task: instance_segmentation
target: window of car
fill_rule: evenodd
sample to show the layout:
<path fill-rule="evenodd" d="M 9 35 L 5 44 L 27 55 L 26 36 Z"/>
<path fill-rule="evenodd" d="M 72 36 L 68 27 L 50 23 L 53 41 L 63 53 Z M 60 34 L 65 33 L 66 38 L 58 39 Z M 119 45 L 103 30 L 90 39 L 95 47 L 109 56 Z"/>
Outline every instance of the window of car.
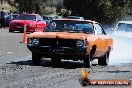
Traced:
<path fill-rule="evenodd" d="M 48 17 L 47 16 L 43 16 L 43 17 L 44 20 L 48 20 Z"/>
<path fill-rule="evenodd" d="M 11 15 L 7 16 L 6 20 L 7 19 L 13 19 L 13 17 L 14 16 Z"/>
<path fill-rule="evenodd" d="M 89 33 L 93 34 L 94 32 L 93 28 L 93 24 L 91 23 L 86 22 L 88 21 L 78 21 L 64 20 L 54 20 L 52 21 L 51 21 L 47 27 L 47 31 L 67 31 L 72 32 L 70 31 L 75 32 L 80 32 Z"/>
<path fill-rule="evenodd" d="M 43 19 L 39 14 L 37 17 L 37 20 L 43 21 Z"/>
<path fill-rule="evenodd" d="M 123 23 L 119 23 L 116 28 L 117 28 L 118 31 L 132 31 L 132 24 Z"/>
<path fill-rule="evenodd" d="M 17 19 L 18 20 L 32 20 L 36 21 L 36 16 L 35 15 L 31 15 L 24 14 L 17 16 L 16 20 Z"/>
<path fill-rule="evenodd" d="M 95 24 L 96 32 L 96 34 L 100 35 L 98 34 L 103 34 L 102 28 L 99 24 Z"/>

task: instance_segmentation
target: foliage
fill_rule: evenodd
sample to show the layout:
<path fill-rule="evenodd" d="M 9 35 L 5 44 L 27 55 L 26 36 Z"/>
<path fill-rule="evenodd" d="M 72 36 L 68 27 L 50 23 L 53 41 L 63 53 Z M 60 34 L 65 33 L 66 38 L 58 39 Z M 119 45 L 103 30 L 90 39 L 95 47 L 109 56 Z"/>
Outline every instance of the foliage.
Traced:
<path fill-rule="evenodd" d="M 112 23 L 119 19 L 120 19 L 125 16 L 128 9 L 128 0 L 64 0 L 64 2 L 63 3 L 66 9 L 71 11 L 71 15 L 75 15 L 82 16 L 86 19 L 90 19 L 95 20 L 102 23 Z"/>
<path fill-rule="evenodd" d="M 25 12 L 32 13 L 32 12 L 41 14 L 46 5 L 47 4 L 45 4 L 47 0 L 6 0 L 10 5 L 16 7 L 20 13 Z"/>

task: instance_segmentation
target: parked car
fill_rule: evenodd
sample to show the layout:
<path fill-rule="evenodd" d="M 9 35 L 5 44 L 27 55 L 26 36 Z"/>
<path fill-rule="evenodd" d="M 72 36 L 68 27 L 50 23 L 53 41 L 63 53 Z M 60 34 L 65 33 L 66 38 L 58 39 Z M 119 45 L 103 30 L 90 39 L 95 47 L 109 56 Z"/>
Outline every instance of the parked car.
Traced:
<path fill-rule="evenodd" d="M 5 22 L 5 24 L 8 28 L 10 21 L 11 21 L 15 19 L 16 19 L 17 16 L 19 16 L 19 14 L 10 14 L 6 17 Z"/>
<path fill-rule="evenodd" d="M 61 17 L 60 16 L 51 14 L 52 15 L 44 15 L 42 16 L 43 18 L 47 25 L 51 20 L 56 19 L 60 19 Z"/>
<path fill-rule="evenodd" d="M 48 26 L 45 27 L 45 32 L 36 32 L 29 34 L 27 42 L 27 46 L 28 48 L 32 53 L 32 58 L 33 64 L 39 64 L 39 63 L 43 57 L 47 58 L 51 58 L 53 64 L 59 64 L 61 60 L 61 59 L 82 60 L 84 61 L 85 66 L 91 67 L 90 66 L 93 64 L 91 63 L 93 59 L 98 59 L 98 64 L 101 65 L 108 65 L 109 59 L 109 55 L 113 45 L 113 40 L 110 36 L 106 35 L 105 31 L 104 30 L 100 24 L 94 21 L 87 20 L 69 19 L 57 19 L 51 21 Z"/>
<path fill-rule="evenodd" d="M 43 27 L 46 26 L 46 23 L 43 19 L 39 14 L 22 14 L 18 16 L 17 17 L 16 19 L 11 21 L 9 25 L 9 32 L 19 31 L 22 32 L 24 31 L 24 26 L 26 26 L 26 31 L 28 32 L 43 31 Z"/>
<path fill-rule="evenodd" d="M 114 30 L 117 31 L 123 31 L 132 32 L 132 21 L 119 21 L 116 26 Z"/>
<path fill-rule="evenodd" d="M 79 16 L 68 16 L 65 18 L 74 19 L 79 19 L 84 20 L 84 18 Z"/>

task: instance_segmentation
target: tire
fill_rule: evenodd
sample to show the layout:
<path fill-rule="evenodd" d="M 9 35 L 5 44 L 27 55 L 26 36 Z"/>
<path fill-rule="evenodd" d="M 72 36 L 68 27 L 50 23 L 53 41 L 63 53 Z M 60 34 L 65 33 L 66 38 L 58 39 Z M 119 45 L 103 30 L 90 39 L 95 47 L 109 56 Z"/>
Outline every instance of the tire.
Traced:
<path fill-rule="evenodd" d="M 61 63 L 61 59 L 56 57 L 52 57 L 51 60 L 53 65 L 57 65 Z"/>
<path fill-rule="evenodd" d="M 85 56 L 84 61 L 83 59 L 84 65 L 84 66 L 90 68 L 92 65 L 91 57 L 89 56 Z"/>
<path fill-rule="evenodd" d="M 109 62 L 109 57 L 110 51 L 107 51 L 105 54 L 105 55 L 98 59 L 98 64 L 103 66 L 107 66 Z"/>
<path fill-rule="evenodd" d="M 9 32 L 14 32 L 11 30 L 9 30 Z"/>
<path fill-rule="evenodd" d="M 39 65 L 40 61 L 41 63 L 41 57 L 42 59 L 41 55 L 40 55 L 36 53 L 32 53 L 32 61 L 33 65 Z"/>

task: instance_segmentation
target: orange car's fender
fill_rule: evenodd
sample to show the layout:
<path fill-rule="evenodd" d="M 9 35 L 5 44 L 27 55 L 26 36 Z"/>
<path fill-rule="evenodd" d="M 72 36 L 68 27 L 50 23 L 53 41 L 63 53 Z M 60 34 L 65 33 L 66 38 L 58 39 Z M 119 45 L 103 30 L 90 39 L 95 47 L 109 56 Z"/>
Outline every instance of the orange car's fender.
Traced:
<path fill-rule="evenodd" d="M 95 37 L 93 36 L 95 35 L 90 35 L 92 36 L 87 37 L 87 52 L 89 55 L 92 49 L 95 45 L 95 42 L 97 38 Z"/>
<path fill-rule="evenodd" d="M 106 42 L 107 47 L 110 47 L 108 48 L 113 49 L 113 41 L 112 37 L 105 35 L 106 36 L 102 36 L 102 40 L 103 38 Z M 107 49 L 107 51 L 108 51 L 108 50 Z"/>
<path fill-rule="evenodd" d="M 93 48 L 94 45 L 96 47 L 93 55 L 91 56 L 96 57 L 98 57 L 103 55 L 107 50 L 107 45 L 106 40 L 101 38 L 100 36 L 96 35 L 91 35 L 91 36 L 87 38 L 88 42 L 88 45 L 87 45 L 89 48 L 89 50 L 86 50 L 89 52 L 90 54 L 90 52 Z"/>

